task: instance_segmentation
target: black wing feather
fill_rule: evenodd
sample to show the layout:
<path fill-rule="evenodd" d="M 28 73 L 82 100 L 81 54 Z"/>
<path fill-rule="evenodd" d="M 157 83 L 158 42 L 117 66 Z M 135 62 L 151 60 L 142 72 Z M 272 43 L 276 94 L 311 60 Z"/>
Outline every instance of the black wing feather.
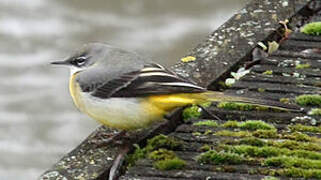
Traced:
<path fill-rule="evenodd" d="M 193 83 L 182 78 L 173 72 L 165 68 L 158 64 L 152 63 L 145 66 L 142 70 L 124 74 L 118 78 L 112 80 L 104 84 L 96 89 L 91 95 L 102 98 L 117 97 L 141 97 L 145 96 L 165 94 L 182 93 L 186 93 L 203 92 L 207 89 L 198 86 Z"/>

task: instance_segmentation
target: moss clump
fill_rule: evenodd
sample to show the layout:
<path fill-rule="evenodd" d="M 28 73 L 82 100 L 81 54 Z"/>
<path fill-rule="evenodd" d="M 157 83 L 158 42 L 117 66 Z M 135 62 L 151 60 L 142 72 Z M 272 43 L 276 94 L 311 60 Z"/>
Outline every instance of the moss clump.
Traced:
<path fill-rule="evenodd" d="M 308 24 L 307 24 L 304 26 L 303 27 L 301 30 L 302 33 L 309 35 L 314 35 L 318 36 L 321 35 L 321 22 L 313 22 Z"/>
<path fill-rule="evenodd" d="M 146 154 L 146 150 L 144 148 L 140 148 L 137 144 L 134 144 L 135 149 L 133 153 L 128 155 L 126 159 L 127 162 L 129 167 L 130 167 L 134 166 L 137 160 L 144 158 Z"/>
<path fill-rule="evenodd" d="M 264 160 L 264 165 L 269 166 L 281 167 L 285 168 L 289 168 L 296 167 L 306 169 L 321 169 L 321 161 L 319 160 L 313 160 L 302 158 L 293 157 L 283 156 L 277 156 L 279 157 L 274 157 L 268 158 Z"/>
<path fill-rule="evenodd" d="M 315 108 L 311 109 L 308 113 L 310 115 L 321 116 L 321 108 Z"/>
<path fill-rule="evenodd" d="M 275 127 L 274 126 L 264 122 L 265 121 L 250 120 L 245 122 L 244 122 L 239 125 L 239 126 L 241 129 L 252 130 L 275 130 Z"/>
<path fill-rule="evenodd" d="M 217 122 L 216 122 L 212 120 L 204 120 L 206 121 L 201 121 L 193 123 L 194 126 L 205 126 L 214 127 L 218 127 L 218 126 Z"/>
<path fill-rule="evenodd" d="M 314 160 L 321 160 L 321 153 L 317 152 L 302 150 L 292 150 L 285 148 L 281 148 L 270 146 L 256 147 L 258 146 L 243 145 L 233 146 L 225 145 L 221 147 L 226 151 L 238 154 L 245 156 L 254 157 L 269 157 L 285 155 L 300 158 L 304 158 Z"/>
<path fill-rule="evenodd" d="M 307 135 L 300 132 L 294 132 L 289 134 L 285 134 L 284 133 L 283 138 L 299 141 L 303 141 L 307 142 L 314 141 L 314 138 L 311 137 Z"/>
<path fill-rule="evenodd" d="M 245 160 L 245 158 L 237 154 L 228 152 L 218 152 L 214 150 L 210 150 L 201 154 L 197 157 L 198 162 L 208 164 L 213 164 L 217 165 L 222 164 L 240 164 L 244 162 Z"/>
<path fill-rule="evenodd" d="M 280 100 L 279 100 L 281 103 L 288 104 L 290 103 L 290 99 L 288 98 L 280 98 Z"/>
<path fill-rule="evenodd" d="M 218 131 L 214 134 L 216 135 L 219 136 L 223 136 L 238 137 L 250 137 L 251 135 L 251 133 L 247 131 L 241 131 L 235 132 L 233 131 L 223 130 L 222 131 Z"/>
<path fill-rule="evenodd" d="M 182 142 L 179 141 L 172 137 L 169 137 L 165 135 L 158 135 L 147 141 L 147 144 L 145 148 L 147 151 L 148 152 L 162 148 L 172 150 L 176 150 L 182 147 Z"/>
<path fill-rule="evenodd" d="M 222 127 L 229 128 L 240 128 L 246 130 L 250 130 L 252 131 L 261 129 L 262 130 L 271 130 L 276 128 L 274 126 L 264 122 L 265 121 L 257 120 L 249 120 L 244 122 L 230 121 L 225 122 L 227 123 L 222 124 Z"/>
<path fill-rule="evenodd" d="M 211 150 L 212 148 L 210 145 L 206 144 L 202 146 L 202 148 L 201 146 L 199 150 L 203 152 Z"/>
<path fill-rule="evenodd" d="M 225 128 L 238 128 L 239 126 L 239 122 L 235 121 L 228 121 L 223 124 L 221 126 Z"/>
<path fill-rule="evenodd" d="M 319 133 L 321 133 L 321 126 L 308 126 L 300 124 L 295 124 L 297 125 L 289 125 L 288 128 L 292 131 L 308 132 Z"/>
<path fill-rule="evenodd" d="M 301 95 L 296 97 L 296 103 L 302 106 L 317 106 L 321 107 L 321 95 L 314 94 L 316 95 Z"/>
<path fill-rule="evenodd" d="M 245 156 L 254 157 L 266 157 L 277 156 L 280 154 L 279 149 L 280 148 L 270 147 L 266 147 L 268 146 L 263 147 L 259 147 L 246 145 L 241 145 L 237 146 L 225 146 L 225 149 L 226 151 L 238 154 Z"/>
<path fill-rule="evenodd" d="M 265 90 L 264 88 L 258 88 L 258 92 L 262 93 L 266 91 Z"/>
<path fill-rule="evenodd" d="M 185 108 L 182 113 L 183 119 L 185 122 L 190 120 L 191 119 L 195 119 L 200 117 L 201 115 L 201 109 L 197 106 L 196 105 L 192 105 L 192 106 Z"/>
<path fill-rule="evenodd" d="M 312 66 L 308 63 L 304 63 L 306 64 L 297 64 L 295 68 L 298 69 L 304 69 L 309 68 Z"/>
<path fill-rule="evenodd" d="M 312 151 L 321 151 L 321 146 L 318 144 L 307 142 L 299 142 L 291 140 L 284 140 L 286 141 L 278 142 L 273 141 L 268 143 L 269 146 L 273 146 L 281 148 L 287 148 L 293 150 L 298 149 Z"/>
<path fill-rule="evenodd" d="M 289 168 L 274 170 L 274 173 L 277 175 L 290 177 L 297 178 L 303 177 L 307 179 L 310 178 L 312 178 L 321 179 L 321 170 L 315 169 L 309 169 L 295 168 L 291 167 L 293 168 Z"/>
<path fill-rule="evenodd" d="M 275 177 L 269 176 L 267 176 L 262 179 L 260 180 L 278 180 L 280 179 Z"/>
<path fill-rule="evenodd" d="M 280 136 L 277 131 L 276 129 L 266 130 L 264 130 L 260 129 L 255 131 L 251 134 L 255 137 L 260 138 L 271 138 L 269 139 L 279 138 Z"/>
<path fill-rule="evenodd" d="M 165 149 L 158 149 L 160 150 L 156 150 L 150 153 L 149 152 L 148 158 L 152 160 L 159 161 L 159 160 L 172 159 L 176 157 L 175 153 L 172 151 Z"/>
<path fill-rule="evenodd" d="M 241 144 L 243 144 L 248 145 L 261 147 L 267 145 L 267 143 L 258 138 L 252 137 L 248 137 L 243 139 L 242 139 L 238 142 Z"/>
<path fill-rule="evenodd" d="M 272 75 L 273 73 L 273 71 L 272 70 L 268 70 L 262 73 L 264 75 Z"/>
<path fill-rule="evenodd" d="M 185 161 L 181 159 L 176 157 L 177 158 L 170 159 L 168 159 L 157 161 L 152 165 L 157 169 L 162 170 L 168 170 L 181 169 L 185 167 L 186 166 L 186 162 Z"/>
<path fill-rule="evenodd" d="M 220 108 L 228 110 L 232 110 L 249 111 L 255 111 L 253 110 L 262 111 L 267 111 L 269 108 L 261 106 L 255 105 L 244 103 L 225 102 L 222 102 L 218 104 L 217 107 Z"/>

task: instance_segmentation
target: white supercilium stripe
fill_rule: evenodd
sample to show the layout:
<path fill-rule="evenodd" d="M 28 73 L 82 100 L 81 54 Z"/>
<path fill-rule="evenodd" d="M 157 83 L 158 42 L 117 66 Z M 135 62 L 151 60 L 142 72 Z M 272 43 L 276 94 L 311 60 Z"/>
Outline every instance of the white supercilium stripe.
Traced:
<path fill-rule="evenodd" d="M 174 75 L 168 74 L 169 73 L 157 72 L 147 72 L 143 73 L 139 75 L 140 77 L 155 76 L 162 76 L 173 77 L 178 78 Z"/>
<path fill-rule="evenodd" d="M 146 67 L 148 68 L 144 68 L 140 71 L 142 72 L 155 71 L 162 71 L 163 69 L 152 67 Z"/>
<path fill-rule="evenodd" d="M 177 86 L 190 87 L 199 89 L 203 89 L 203 88 L 189 83 L 179 82 L 169 82 L 167 83 L 159 83 L 157 84 L 172 86 Z"/>

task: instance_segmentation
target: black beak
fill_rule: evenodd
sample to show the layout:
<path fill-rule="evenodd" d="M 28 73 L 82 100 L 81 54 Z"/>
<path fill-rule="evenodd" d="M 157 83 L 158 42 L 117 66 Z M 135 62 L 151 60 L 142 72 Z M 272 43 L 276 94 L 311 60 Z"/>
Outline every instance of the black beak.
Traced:
<path fill-rule="evenodd" d="M 53 61 L 55 62 L 50 62 L 50 64 L 55 65 L 67 65 L 70 63 L 67 61 Z"/>

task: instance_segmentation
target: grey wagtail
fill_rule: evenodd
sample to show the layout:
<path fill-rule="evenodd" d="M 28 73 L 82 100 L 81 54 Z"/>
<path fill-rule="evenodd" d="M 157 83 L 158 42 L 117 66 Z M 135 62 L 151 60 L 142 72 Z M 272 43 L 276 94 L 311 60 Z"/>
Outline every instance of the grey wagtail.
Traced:
<path fill-rule="evenodd" d="M 168 69 L 158 64 L 147 61 L 136 53 L 127 51 L 107 44 L 99 43 L 91 43 L 85 45 L 70 57 L 63 61 L 52 62 L 52 64 L 69 66 L 71 70 L 71 74 L 69 84 L 69 90 L 75 105 L 81 111 L 106 126 L 120 130 L 134 130 L 148 127 L 153 123 L 162 120 L 164 116 L 179 107 L 213 101 L 219 102 L 224 101 L 243 102 L 248 103 L 282 108 L 287 109 L 287 105 L 275 102 L 272 106 L 270 101 L 227 95 L 221 92 L 210 91 L 205 88 L 201 87 L 190 81 L 181 77 Z"/>

